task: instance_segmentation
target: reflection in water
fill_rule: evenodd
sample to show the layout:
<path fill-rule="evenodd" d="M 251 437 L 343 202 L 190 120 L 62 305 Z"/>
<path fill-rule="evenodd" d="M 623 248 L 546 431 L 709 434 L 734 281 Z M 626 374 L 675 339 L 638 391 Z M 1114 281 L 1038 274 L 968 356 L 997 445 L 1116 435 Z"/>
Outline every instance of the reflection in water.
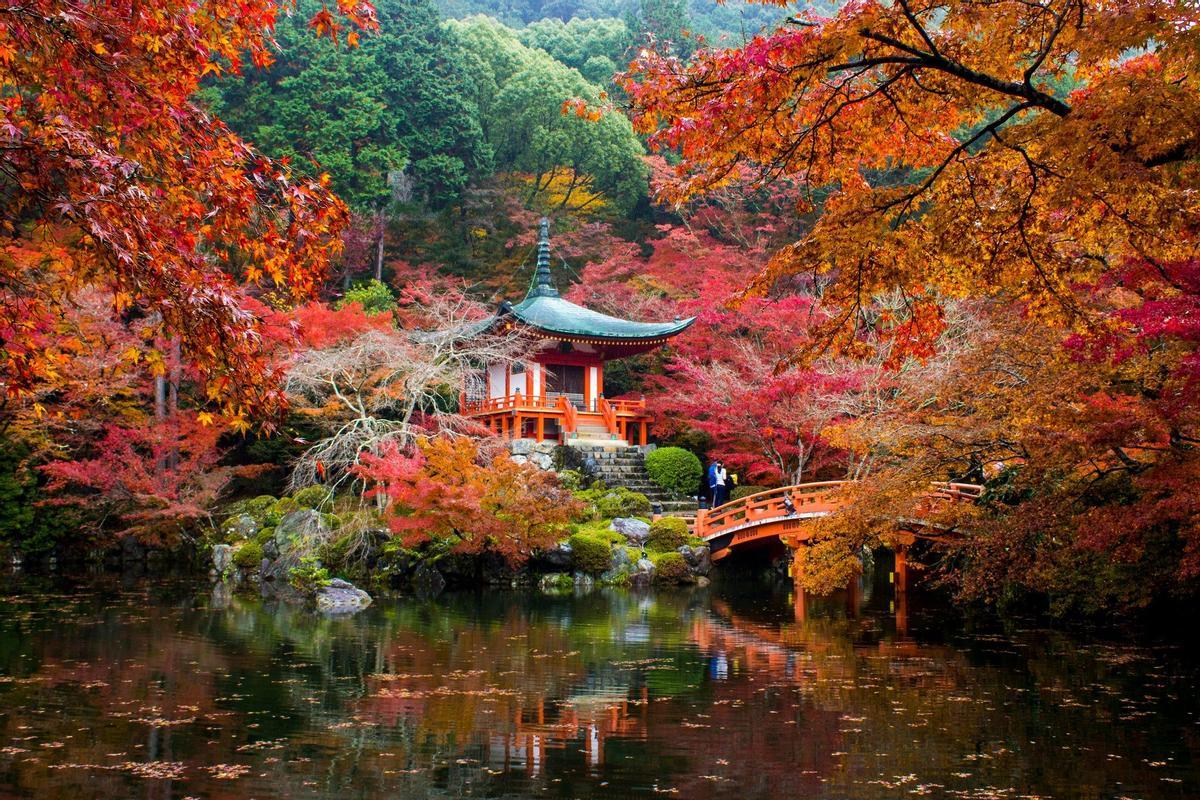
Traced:
<path fill-rule="evenodd" d="M 222 597 L 192 585 L 96 586 L 52 595 L 45 586 L 10 587 L 0 600 L 0 797 L 304 798 L 610 797 L 672 795 L 684 798 L 1088 797 L 1200 797 L 1195 686 L 1200 675 L 1176 649 L 1079 640 L 1039 630 L 974 635 L 916 607 L 897 614 L 895 592 L 879 581 L 832 599 L 770 597 L 758 588 L 637 595 L 617 590 L 564 598 L 524 593 L 385 599 L 353 618 L 326 618 L 240 596 Z"/>

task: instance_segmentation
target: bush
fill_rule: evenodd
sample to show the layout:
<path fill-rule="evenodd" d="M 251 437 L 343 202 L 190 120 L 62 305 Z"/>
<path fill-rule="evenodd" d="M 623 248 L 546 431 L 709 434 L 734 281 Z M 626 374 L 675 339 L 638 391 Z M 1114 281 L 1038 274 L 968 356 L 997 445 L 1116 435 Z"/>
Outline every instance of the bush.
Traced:
<path fill-rule="evenodd" d="M 372 279 L 360 282 L 353 285 L 335 305 L 336 309 L 341 309 L 352 303 L 358 303 L 368 316 L 392 312 L 397 306 L 396 300 L 389 287 L 377 280 Z"/>
<path fill-rule="evenodd" d="M 681 448 L 673 447 L 665 447 L 654 450 L 645 457 L 645 466 L 650 478 L 663 489 L 676 495 L 694 496 L 698 490 L 703 472 L 702 464 L 695 454 Z"/>
<path fill-rule="evenodd" d="M 300 564 L 291 570 L 288 577 L 289 584 L 298 591 L 306 594 L 313 593 L 329 584 L 330 578 L 328 571 L 315 557 L 305 556 L 301 558 Z"/>
<path fill-rule="evenodd" d="M 646 544 L 647 550 L 657 552 L 666 552 L 675 551 L 680 547 L 687 543 L 689 535 L 688 525 L 685 520 L 677 517 L 664 517 L 651 522 L 649 535 Z"/>
<path fill-rule="evenodd" d="M 576 491 L 583 488 L 585 479 L 582 473 L 576 470 L 569 469 L 558 473 L 558 479 L 561 487 L 570 491 Z"/>
<path fill-rule="evenodd" d="M 577 570 L 591 574 L 599 574 L 609 569 L 612 560 L 610 543 L 606 541 L 593 536 L 582 534 L 575 534 L 568 539 L 571 547 L 573 564 Z"/>
<path fill-rule="evenodd" d="M 325 487 L 319 486 L 310 486 L 298 491 L 293 495 L 293 499 L 298 507 L 315 509 L 320 507 L 326 503 L 331 498 L 331 494 Z"/>
<path fill-rule="evenodd" d="M 233 560 L 234 564 L 243 569 L 255 569 L 259 568 L 264 557 L 262 546 L 254 541 L 247 541 L 237 548 L 233 554 Z"/>
<path fill-rule="evenodd" d="M 655 566 L 654 582 L 661 584 L 680 584 L 690 582 L 691 574 L 684 556 L 677 552 L 666 552 L 651 558 Z"/>
<path fill-rule="evenodd" d="M 603 518 L 609 519 L 619 517 L 647 517 L 651 512 L 651 505 L 649 500 L 645 495 L 620 486 L 619 488 L 605 491 L 597 500 L 595 506 L 597 514 Z"/>
<path fill-rule="evenodd" d="M 739 485 L 732 490 L 730 496 L 731 501 L 762 492 L 767 491 L 767 487 L 752 485 Z"/>

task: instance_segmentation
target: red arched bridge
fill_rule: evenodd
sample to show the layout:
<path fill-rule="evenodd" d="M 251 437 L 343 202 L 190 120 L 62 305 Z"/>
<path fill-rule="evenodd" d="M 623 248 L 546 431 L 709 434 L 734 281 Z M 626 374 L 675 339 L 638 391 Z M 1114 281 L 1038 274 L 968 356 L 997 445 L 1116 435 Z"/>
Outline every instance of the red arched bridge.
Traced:
<path fill-rule="evenodd" d="M 853 481 L 833 481 L 794 485 L 758 493 L 729 502 L 711 510 L 699 510 L 695 525 L 695 534 L 708 543 L 714 560 L 721 559 L 734 549 L 752 543 L 777 541 L 791 547 L 797 547 L 811 536 L 811 526 L 804 521 L 829 515 L 846 504 L 841 490 Z M 960 483 L 933 483 L 927 495 L 930 512 L 944 502 L 975 502 L 984 490 L 979 485 Z M 917 518 L 897 520 L 898 527 L 928 538 L 936 538 L 945 531 L 934 524 Z"/>

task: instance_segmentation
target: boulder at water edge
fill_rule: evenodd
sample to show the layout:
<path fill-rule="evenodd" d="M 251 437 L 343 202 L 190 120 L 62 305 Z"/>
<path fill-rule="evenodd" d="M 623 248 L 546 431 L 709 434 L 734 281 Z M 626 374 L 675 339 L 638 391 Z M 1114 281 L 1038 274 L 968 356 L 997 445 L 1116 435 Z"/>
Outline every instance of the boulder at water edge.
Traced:
<path fill-rule="evenodd" d="M 645 543 L 649 536 L 650 530 L 650 524 L 635 518 L 615 518 L 610 525 L 610 529 L 623 535 L 633 545 L 640 547 Z"/>
<path fill-rule="evenodd" d="M 229 568 L 232 562 L 232 555 L 233 549 L 231 545 L 225 544 L 218 544 L 213 547 L 212 554 L 213 569 L 218 577 L 223 576 Z"/>
<path fill-rule="evenodd" d="M 327 613 L 352 613 L 362 610 L 371 604 L 372 598 L 365 592 L 347 581 L 340 579 L 333 579 L 326 585 L 317 590 L 314 596 L 314 601 L 318 610 Z"/>
<path fill-rule="evenodd" d="M 636 562 L 634 571 L 629 577 L 630 586 L 640 588 L 649 587 L 653 581 L 655 569 L 653 562 L 643 557 Z"/>
<path fill-rule="evenodd" d="M 696 576 L 707 576 L 711 570 L 712 565 L 710 555 L 710 549 L 707 545 L 695 546 L 684 545 L 678 548 L 678 552 L 682 554 L 692 574 Z"/>
<path fill-rule="evenodd" d="M 546 550 L 541 553 L 541 558 L 547 565 L 561 569 L 568 569 L 572 564 L 572 549 L 569 542 L 563 541 Z"/>
<path fill-rule="evenodd" d="M 606 584 L 619 584 L 625 582 L 633 567 L 633 560 L 624 546 L 614 546 L 612 550 L 612 555 L 609 569 L 600 575 L 600 582 Z"/>

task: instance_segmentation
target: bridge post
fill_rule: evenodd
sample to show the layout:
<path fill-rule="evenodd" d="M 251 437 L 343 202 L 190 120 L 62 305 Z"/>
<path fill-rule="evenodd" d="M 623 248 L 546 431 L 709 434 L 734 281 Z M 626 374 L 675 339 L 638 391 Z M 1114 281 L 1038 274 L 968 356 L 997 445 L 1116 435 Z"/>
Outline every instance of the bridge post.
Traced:
<path fill-rule="evenodd" d="M 894 551 L 895 564 L 892 577 L 894 586 L 893 610 L 894 610 L 897 635 L 905 637 L 908 633 L 908 604 L 907 600 L 908 580 L 908 570 L 907 545 L 897 545 Z"/>
<path fill-rule="evenodd" d="M 793 580 L 793 605 L 796 624 L 801 624 L 805 622 L 807 617 L 807 600 L 806 591 L 801 582 L 801 568 L 796 558 L 797 550 L 804 545 L 783 539 L 783 543 L 787 547 L 790 557 L 788 568 L 788 574 Z"/>

